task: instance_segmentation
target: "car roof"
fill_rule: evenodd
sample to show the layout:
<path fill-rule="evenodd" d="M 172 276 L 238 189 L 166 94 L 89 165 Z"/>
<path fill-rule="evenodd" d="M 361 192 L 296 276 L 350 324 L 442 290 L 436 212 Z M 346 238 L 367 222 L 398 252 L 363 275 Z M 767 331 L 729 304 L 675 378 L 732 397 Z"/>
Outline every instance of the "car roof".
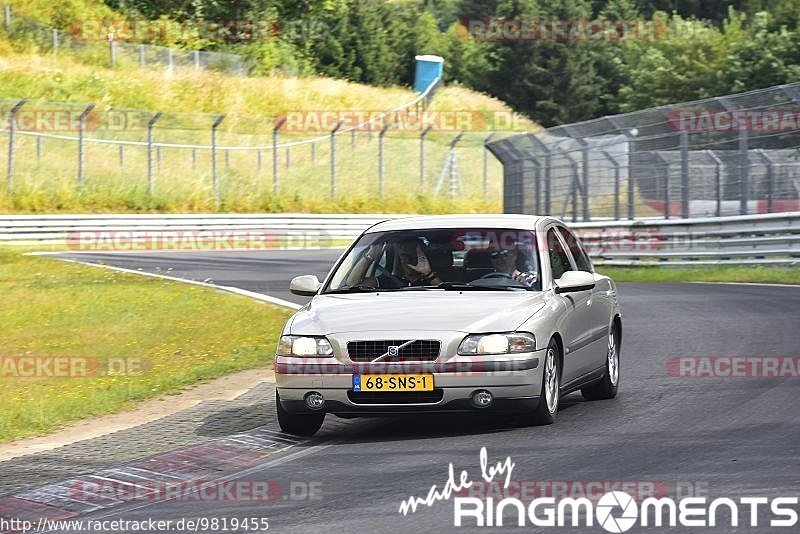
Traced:
<path fill-rule="evenodd" d="M 553 217 L 513 214 L 457 214 L 453 215 L 440 215 L 405 217 L 387 220 L 376 224 L 369 228 L 365 233 L 411 229 L 409 230 L 444 228 L 503 228 L 536 231 L 549 222 L 562 222 Z"/>

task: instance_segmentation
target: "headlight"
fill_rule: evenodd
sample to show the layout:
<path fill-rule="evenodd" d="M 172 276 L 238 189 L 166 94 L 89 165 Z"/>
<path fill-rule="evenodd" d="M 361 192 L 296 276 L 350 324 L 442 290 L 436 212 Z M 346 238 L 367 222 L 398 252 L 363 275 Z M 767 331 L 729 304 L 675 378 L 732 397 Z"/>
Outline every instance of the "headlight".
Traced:
<path fill-rule="evenodd" d="M 511 332 L 513 333 L 491 334 L 479 334 L 467 336 L 461 343 L 458 349 L 458 354 L 463 355 L 478 355 L 501 354 L 531 352 L 535 350 L 535 338 L 533 334 L 522 332 Z"/>
<path fill-rule="evenodd" d="M 329 342 L 325 337 L 299 336 L 288 335 L 280 337 L 277 350 L 277 354 L 281 356 L 323 357 L 333 355 L 333 350 Z"/>

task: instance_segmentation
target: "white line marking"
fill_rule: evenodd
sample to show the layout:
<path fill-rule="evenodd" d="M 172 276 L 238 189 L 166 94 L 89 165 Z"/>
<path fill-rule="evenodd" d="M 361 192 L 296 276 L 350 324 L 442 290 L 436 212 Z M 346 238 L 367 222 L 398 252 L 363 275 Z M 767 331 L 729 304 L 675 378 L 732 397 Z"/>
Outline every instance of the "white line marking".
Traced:
<path fill-rule="evenodd" d="M 758 286 L 765 287 L 781 287 L 800 288 L 800 285 L 796 284 L 788 284 L 766 283 L 758 283 L 736 282 L 705 281 L 691 281 L 687 283 L 698 284 L 710 284 L 733 285 Z"/>
<path fill-rule="evenodd" d="M 302 305 L 272 296 L 243 289 L 231 286 L 224 286 L 182 278 L 142 271 L 118 267 L 104 264 L 100 264 L 69 259 L 59 258 L 62 261 L 78 264 L 109 269 L 115 271 L 151 277 L 205 287 L 227 292 L 251 298 L 259 301 L 266 302 L 295 310 L 300 309 Z"/>

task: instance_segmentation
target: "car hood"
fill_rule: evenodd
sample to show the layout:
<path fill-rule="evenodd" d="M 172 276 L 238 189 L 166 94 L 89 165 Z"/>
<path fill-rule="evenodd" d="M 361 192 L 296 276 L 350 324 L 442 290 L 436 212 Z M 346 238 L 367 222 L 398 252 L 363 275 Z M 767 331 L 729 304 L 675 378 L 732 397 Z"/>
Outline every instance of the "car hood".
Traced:
<path fill-rule="evenodd" d="M 430 331 L 458 331 L 469 333 L 513 331 L 528 318 L 544 306 L 544 294 L 540 292 L 409 291 L 315 296 L 312 301 L 297 312 L 290 324 L 288 334 L 323 335 L 348 332 L 423 330 Z"/>

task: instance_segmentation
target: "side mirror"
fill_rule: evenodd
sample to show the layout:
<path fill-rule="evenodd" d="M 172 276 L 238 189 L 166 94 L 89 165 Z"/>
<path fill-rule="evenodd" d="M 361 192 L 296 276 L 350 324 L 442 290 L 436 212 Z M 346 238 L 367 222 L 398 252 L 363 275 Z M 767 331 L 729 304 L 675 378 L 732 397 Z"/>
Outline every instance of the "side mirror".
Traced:
<path fill-rule="evenodd" d="M 319 280 L 316 275 L 304 275 L 293 278 L 290 283 L 289 288 L 291 293 L 302 296 L 312 296 L 316 294 L 322 284 Z"/>
<path fill-rule="evenodd" d="M 559 294 L 563 293 L 589 290 L 595 287 L 595 281 L 594 276 L 592 273 L 584 271 L 567 271 L 562 276 L 562 277 L 555 281 L 555 292 Z"/>

